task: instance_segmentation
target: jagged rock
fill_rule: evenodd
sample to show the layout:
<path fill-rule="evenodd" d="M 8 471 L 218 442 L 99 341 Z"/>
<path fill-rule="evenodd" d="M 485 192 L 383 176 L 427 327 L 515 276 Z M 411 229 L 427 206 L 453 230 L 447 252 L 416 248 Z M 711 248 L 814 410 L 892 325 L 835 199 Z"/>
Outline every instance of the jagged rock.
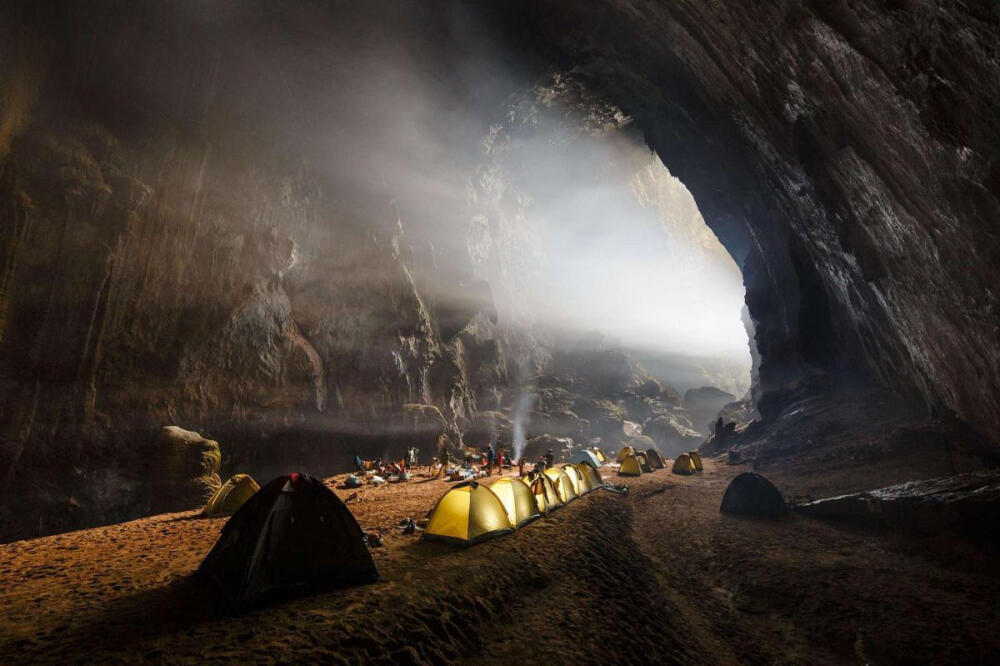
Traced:
<path fill-rule="evenodd" d="M 219 474 L 221 454 L 218 442 L 204 438 L 199 433 L 174 426 L 165 426 L 160 431 L 155 441 L 151 446 L 147 458 L 151 492 L 151 505 L 154 512 L 177 511 L 195 508 L 206 501 L 221 485 Z"/>
<path fill-rule="evenodd" d="M 785 514 L 787 510 L 785 502 L 781 494 L 768 479 L 754 472 L 744 472 L 733 479 L 726 490 L 719 509 L 723 513 L 774 519 L 779 518 Z"/>
<path fill-rule="evenodd" d="M 677 419 L 671 415 L 656 417 L 646 422 L 643 427 L 643 433 L 651 438 L 663 455 L 669 458 L 673 458 L 687 451 L 697 448 L 704 438 L 701 434 L 679 423 Z"/>
<path fill-rule="evenodd" d="M 721 409 L 726 405 L 735 400 L 735 396 L 718 388 L 709 386 L 688 390 L 684 396 L 684 407 L 690 416 L 694 428 L 700 432 L 707 433 L 711 431 L 711 426 L 716 420 Z"/>
<path fill-rule="evenodd" d="M 919 535 L 925 535 L 948 531 L 957 532 L 976 539 L 995 542 L 1000 541 L 1000 471 L 989 470 L 933 479 L 908 482 L 873 490 L 817 500 L 795 506 L 796 511 L 814 518 L 835 521 L 861 522 Z"/>
<path fill-rule="evenodd" d="M 432 405 L 416 404 L 403 404 L 402 409 L 403 429 L 399 436 L 405 441 L 406 447 L 416 446 L 425 457 L 437 456 L 442 444 L 449 445 L 453 443 L 449 435 L 451 430 L 446 420 L 438 408 Z"/>

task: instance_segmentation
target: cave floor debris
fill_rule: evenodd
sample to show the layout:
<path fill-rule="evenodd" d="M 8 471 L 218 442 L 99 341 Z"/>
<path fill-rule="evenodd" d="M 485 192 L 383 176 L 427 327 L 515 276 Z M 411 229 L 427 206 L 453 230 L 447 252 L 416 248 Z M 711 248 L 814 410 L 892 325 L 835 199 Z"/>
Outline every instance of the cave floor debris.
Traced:
<path fill-rule="evenodd" d="M 596 491 L 511 535 L 468 548 L 423 542 L 397 528 L 402 517 L 421 518 L 449 484 L 425 479 L 357 491 L 336 490 L 343 497 L 358 493 L 349 505 L 363 527 L 381 532 L 385 546 L 372 551 L 383 580 L 376 584 L 310 596 L 236 616 L 225 615 L 210 587 L 192 575 L 226 520 L 200 518 L 193 512 L 161 515 L 125 523 L 0 546 L 0 602 L 6 611 L 0 627 L 0 653 L 10 663 L 244 660 L 252 662 L 469 661 L 496 663 L 514 658 L 615 663 L 843 663 L 847 662 L 994 663 L 1000 653 L 999 566 L 995 557 L 948 535 L 919 540 L 870 530 L 840 528 L 798 516 L 774 524 L 719 515 L 719 500 L 730 479 L 745 468 L 708 461 L 704 473 L 682 478 L 665 470 L 628 480 L 628 496 Z M 606 481 L 624 481 L 605 468 Z"/>

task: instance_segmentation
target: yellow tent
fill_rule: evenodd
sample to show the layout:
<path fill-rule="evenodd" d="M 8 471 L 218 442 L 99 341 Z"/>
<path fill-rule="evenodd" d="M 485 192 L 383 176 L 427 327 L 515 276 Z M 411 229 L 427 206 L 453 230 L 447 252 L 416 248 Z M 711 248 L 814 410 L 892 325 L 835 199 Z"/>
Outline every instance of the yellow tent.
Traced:
<path fill-rule="evenodd" d="M 695 472 L 696 468 L 689 454 L 681 454 L 675 461 L 672 468 L 672 473 L 688 475 Z"/>
<path fill-rule="evenodd" d="M 590 490 L 595 490 L 599 488 L 603 485 L 603 481 L 597 469 L 586 463 L 579 463 L 577 467 L 581 477 L 587 479 Z"/>
<path fill-rule="evenodd" d="M 696 471 L 703 471 L 703 466 L 702 461 L 698 452 L 694 451 L 689 451 L 688 456 L 690 457 Z"/>
<path fill-rule="evenodd" d="M 639 461 L 635 455 L 628 455 L 622 462 L 619 471 L 619 476 L 638 476 L 642 474 L 642 470 Z"/>
<path fill-rule="evenodd" d="M 551 480 L 553 485 L 561 500 L 566 504 L 576 499 L 577 495 L 573 483 L 564 471 L 560 468 L 553 467 L 545 470 L 544 474 Z"/>
<path fill-rule="evenodd" d="M 594 447 L 591 449 L 598 459 L 602 464 L 607 462 L 606 456 L 602 450 L 598 447 Z"/>
<path fill-rule="evenodd" d="M 578 472 L 573 464 L 566 464 L 561 466 L 562 471 L 567 475 L 573 485 L 573 489 L 576 495 L 582 495 L 584 491 L 581 488 L 581 480 Z"/>
<path fill-rule="evenodd" d="M 424 538 L 470 545 L 497 536 L 511 532 L 513 528 L 503 504 L 497 496 L 486 487 L 474 481 L 459 483 L 449 490 L 439 501 L 433 510 L 424 532 Z"/>
<path fill-rule="evenodd" d="M 541 516 L 534 497 L 529 487 L 521 479 L 505 477 L 495 481 L 489 488 L 500 500 L 506 510 L 510 523 L 517 528 Z"/>
<path fill-rule="evenodd" d="M 546 514 L 550 511 L 557 509 L 564 505 L 549 478 L 543 474 L 539 474 L 533 478 L 530 476 L 522 477 L 523 481 L 528 484 L 537 504 L 539 511 Z"/>
<path fill-rule="evenodd" d="M 626 457 L 635 453 L 634 447 L 626 445 L 619 451 L 617 455 L 617 460 L 622 463 Z"/>
<path fill-rule="evenodd" d="M 577 464 L 567 465 L 566 469 L 572 468 L 577 479 L 576 486 L 577 493 L 581 496 L 591 491 L 591 489 L 589 477 L 585 477 L 579 468 Z"/>
<path fill-rule="evenodd" d="M 235 474 L 213 494 L 203 510 L 202 515 L 212 517 L 230 515 L 234 513 L 261 488 L 248 474 Z"/>
<path fill-rule="evenodd" d="M 644 473 L 651 473 L 653 469 L 648 461 L 645 454 L 642 452 L 637 451 L 634 455 L 635 455 L 639 463 L 641 468 Z"/>

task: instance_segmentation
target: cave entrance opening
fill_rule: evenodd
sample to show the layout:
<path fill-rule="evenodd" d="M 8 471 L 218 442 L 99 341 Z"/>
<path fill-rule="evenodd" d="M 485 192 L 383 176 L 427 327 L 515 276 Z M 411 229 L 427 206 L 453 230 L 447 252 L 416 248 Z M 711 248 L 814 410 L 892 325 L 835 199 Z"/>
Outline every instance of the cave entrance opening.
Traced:
<path fill-rule="evenodd" d="M 628 119 L 619 113 L 575 115 L 565 108 L 543 108 L 536 105 L 523 113 L 531 119 L 522 121 L 516 108 L 506 125 L 493 127 L 487 147 L 492 189 L 502 191 L 493 210 L 473 219 L 478 234 L 519 238 L 515 273 L 485 270 L 500 312 L 510 321 L 526 321 L 546 335 L 555 348 L 614 348 L 625 352 L 654 377 L 682 394 L 687 390 L 711 385 L 742 399 L 751 385 L 753 331 L 745 312 L 741 270 L 702 217 L 692 195 L 630 128 Z M 606 120 L 596 125 L 590 119 L 598 115 Z"/>

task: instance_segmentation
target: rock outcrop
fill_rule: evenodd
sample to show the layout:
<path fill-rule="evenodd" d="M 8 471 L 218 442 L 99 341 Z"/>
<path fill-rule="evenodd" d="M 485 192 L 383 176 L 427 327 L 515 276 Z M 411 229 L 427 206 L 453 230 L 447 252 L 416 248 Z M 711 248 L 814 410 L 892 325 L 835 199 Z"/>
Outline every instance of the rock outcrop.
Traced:
<path fill-rule="evenodd" d="M 219 474 L 221 454 L 218 442 L 207 439 L 198 433 L 175 426 L 164 426 L 146 455 L 151 483 L 151 510 L 158 513 L 193 509 L 205 503 L 222 484 Z"/>

